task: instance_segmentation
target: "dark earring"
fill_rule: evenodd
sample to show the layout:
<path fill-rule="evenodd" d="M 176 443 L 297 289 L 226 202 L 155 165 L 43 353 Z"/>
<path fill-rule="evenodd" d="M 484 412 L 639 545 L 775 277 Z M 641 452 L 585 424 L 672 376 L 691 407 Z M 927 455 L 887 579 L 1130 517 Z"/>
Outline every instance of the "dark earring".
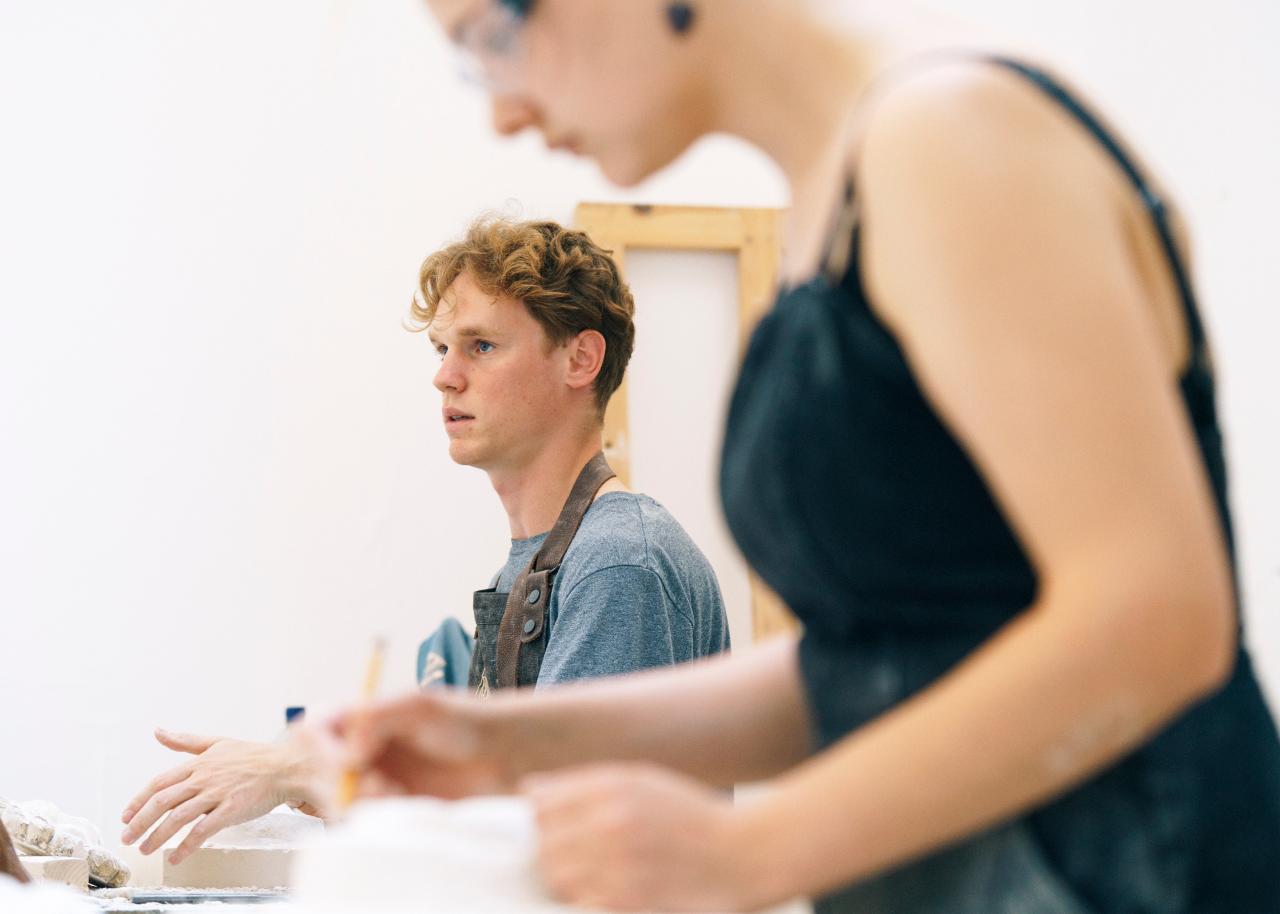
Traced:
<path fill-rule="evenodd" d="M 666 6 L 666 15 L 669 25 L 677 35 L 684 35 L 689 32 L 695 22 L 695 10 L 689 2 L 672 2 Z"/>

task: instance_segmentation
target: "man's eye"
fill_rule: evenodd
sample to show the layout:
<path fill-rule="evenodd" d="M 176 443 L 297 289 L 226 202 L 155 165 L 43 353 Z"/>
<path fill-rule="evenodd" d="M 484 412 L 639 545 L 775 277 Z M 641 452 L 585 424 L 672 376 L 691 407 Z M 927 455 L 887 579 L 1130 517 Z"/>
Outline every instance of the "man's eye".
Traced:
<path fill-rule="evenodd" d="M 476 350 L 480 353 L 487 353 L 493 351 L 494 347 L 492 343 L 483 340 L 476 343 Z"/>
<path fill-rule="evenodd" d="M 447 346 L 443 344 L 435 346 L 435 351 L 438 357 L 442 358 L 446 355 L 447 351 Z"/>

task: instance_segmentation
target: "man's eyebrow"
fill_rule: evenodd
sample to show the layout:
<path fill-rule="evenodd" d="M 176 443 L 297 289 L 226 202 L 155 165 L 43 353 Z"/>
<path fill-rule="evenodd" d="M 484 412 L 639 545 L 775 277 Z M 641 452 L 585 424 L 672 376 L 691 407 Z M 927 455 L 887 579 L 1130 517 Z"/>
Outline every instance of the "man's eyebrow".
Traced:
<path fill-rule="evenodd" d="M 456 336 L 463 338 L 481 338 L 490 339 L 495 338 L 498 334 L 488 328 L 478 325 L 473 326 L 465 326 L 454 329 L 453 332 Z M 428 330 L 428 337 L 434 345 L 439 345 L 440 342 L 434 331 Z"/>

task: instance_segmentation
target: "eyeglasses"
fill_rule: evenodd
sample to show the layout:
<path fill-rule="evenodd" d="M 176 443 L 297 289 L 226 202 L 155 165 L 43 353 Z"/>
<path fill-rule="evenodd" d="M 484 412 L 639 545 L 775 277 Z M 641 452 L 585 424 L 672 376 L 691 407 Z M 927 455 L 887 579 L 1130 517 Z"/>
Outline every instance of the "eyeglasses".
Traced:
<path fill-rule="evenodd" d="M 524 39 L 524 27 L 534 6 L 534 0 L 484 0 L 474 14 L 464 19 L 453 31 L 453 40 L 459 59 L 459 71 L 464 81 L 492 92 L 512 91 L 524 86 L 527 49 Z"/>

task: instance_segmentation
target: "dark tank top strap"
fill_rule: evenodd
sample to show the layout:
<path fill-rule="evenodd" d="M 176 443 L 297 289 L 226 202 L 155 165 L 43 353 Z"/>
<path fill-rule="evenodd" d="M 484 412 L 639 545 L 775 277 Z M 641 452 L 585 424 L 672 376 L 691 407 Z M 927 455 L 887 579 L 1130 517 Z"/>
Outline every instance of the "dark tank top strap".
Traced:
<path fill-rule="evenodd" d="M 1203 358 L 1205 337 L 1188 272 L 1175 242 L 1166 205 L 1131 157 L 1092 112 L 1046 72 L 1016 60 L 1003 57 L 988 57 L 990 61 L 1024 76 L 1076 118 L 1100 144 L 1129 178 L 1150 214 L 1166 258 L 1176 283 L 1190 337 L 1193 362 Z"/>
<path fill-rule="evenodd" d="M 858 247 L 858 232 L 859 228 L 858 209 L 854 180 L 851 176 L 846 178 L 840 204 L 830 220 L 821 262 L 820 275 L 831 285 L 839 285 L 855 265 L 853 261 Z"/>
<path fill-rule="evenodd" d="M 1116 139 L 1084 105 L 1046 72 L 1011 58 L 996 56 L 978 58 L 1004 67 L 1025 77 L 1075 117 L 1102 146 L 1131 181 L 1149 213 L 1176 285 L 1190 339 L 1192 367 L 1207 367 L 1205 336 L 1188 270 L 1175 242 L 1167 207 L 1133 160 Z M 859 238 L 858 202 L 856 198 L 854 178 L 846 178 L 841 204 L 832 218 L 820 274 L 832 285 L 842 282 L 854 265 Z"/>

